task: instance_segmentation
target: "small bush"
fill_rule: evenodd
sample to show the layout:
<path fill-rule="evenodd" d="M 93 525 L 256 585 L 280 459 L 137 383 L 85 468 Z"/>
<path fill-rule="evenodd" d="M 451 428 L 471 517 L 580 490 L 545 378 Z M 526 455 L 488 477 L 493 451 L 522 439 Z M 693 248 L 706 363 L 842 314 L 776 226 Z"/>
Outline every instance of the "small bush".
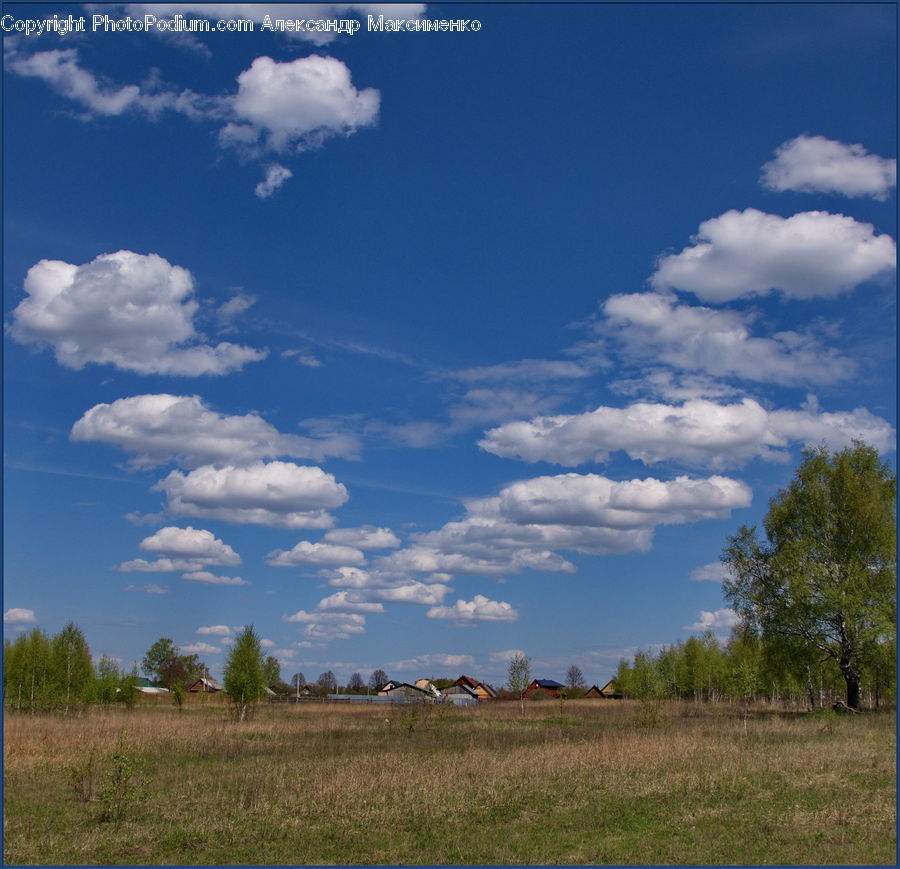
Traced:
<path fill-rule="evenodd" d="M 141 776 L 143 769 L 139 761 L 132 756 L 124 732 L 120 733 L 118 746 L 109 759 L 110 767 L 100 788 L 99 797 L 103 805 L 101 821 L 112 822 L 116 827 L 120 826 L 130 807 L 146 798 L 148 781 Z"/>

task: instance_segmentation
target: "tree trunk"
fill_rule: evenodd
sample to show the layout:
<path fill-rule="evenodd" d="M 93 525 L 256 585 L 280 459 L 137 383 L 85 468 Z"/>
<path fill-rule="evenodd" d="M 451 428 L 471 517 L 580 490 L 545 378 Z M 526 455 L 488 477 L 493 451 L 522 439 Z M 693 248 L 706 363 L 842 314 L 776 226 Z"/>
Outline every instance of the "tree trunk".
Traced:
<path fill-rule="evenodd" d="M 849 662 L 845 665 L 842 660 L 841 665 L 841 671 L 846 683 L 846 702 L 849 707 L 853 709 L 858 709 L 860 704 L 860 674 Z"/>

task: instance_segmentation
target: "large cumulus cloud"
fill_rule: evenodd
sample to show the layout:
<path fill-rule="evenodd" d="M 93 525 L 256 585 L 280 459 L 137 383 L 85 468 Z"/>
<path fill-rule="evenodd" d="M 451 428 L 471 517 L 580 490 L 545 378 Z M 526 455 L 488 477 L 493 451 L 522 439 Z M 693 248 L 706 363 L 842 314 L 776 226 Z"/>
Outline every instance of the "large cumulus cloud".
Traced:
<path fill-rule="evenodd" d="M 885 276 L 896 267 L 896 246 L 891 236 L 877 234 L 873 226 L 843 215 L 818 211 L 804 212 L 785 218 L 749 208 L 742 211 L 732 210 L 702 223 L 692 244 L 680 253 L 661 257 L 651 281 L 656 290 L 675 288 L 692 292 L 704 300 L 720 303 L 747 296 L 762 295 L 776 290 L 791 298 L 804 299 L 834 297 L 865 282 Z"/>
<path fill-rule="evenodd" d="M 173 515 L 207 517 L 237 524 L 257 524 L 291 529 L 331 528 L 335 519 L 328 511 L 344 504 L 348 497 L 347 489 L 331 475 L 316 467 L 277 461 L 266 463 L 259 462 L 242 467 L 228 465 L 221 467 L 203 466 L 186 474 L 174 470 L 153 488 L 167 495 L 166 510 Z"/>
<path fill-rule="evenodd" d="M 479 445 L 487 451 L 503 457 L 570 465 L 606 461 L 612 451 L 621 451 L 648 464 L 671 461 L 702 467 L 721 468 L 741 465 L 756 457 L 782 461 L 788 460 L 787 448 L 794 444 L 811 445 L 823 443 L 834 449 L 846 446 L 860 438 L 882 450 L 891 449 L 895 433 L 891 424 L 862 408 L 834 413 L 821 412 L 813 401 L 800 410 L 767 410 L 754 399 L 745 398 L 740 402 L 725 405 L 699 398 L 676 405 L 639 401 L 625 408 L 601 407 L 587 413 L 538 417 L 506 424 L 488 431 Z"/>
<path fill-rule="evenodd" d="M 137 468 L 151 467 L 175 461 L 183 467 L 195 468 L 201 465 L 226 462 L 233 465 L 282 456 L 321 459 L 329 455 L 354 456 L 358 447 L 353 436 L 339 435 L 311 438 L 281 433 L 255 413 L 240 415 L 223 415 L 212 410 L 198 396 L 179 396 L 168 394 L 148 394 L 129 397 L 91 407 L 74 425 L 71 432 L 72 440 L 100 442 L 114 445 L 131 455 L 130 463 Z"/>
<path fill-rule="evenodd" d="M 188 271 L 153 253 L 144 255 L 125 250 L 99 256 L 88 264 L 76 265 L 56 260 L 42 260 L 28 270 L 24 285 L 26 296 L 13 311 L 10 335 L 18 342 L 39 347 L 50 346 L 59 364 L 77 370 L 91 363 L 106 364 L 135 373 L 192 376 L 225 374 L 265 357 L 266 352 L 223 341 L 214 346 L 202 342 L 192 321 L 199 305 L 193 298 L 193 279 Z"/>

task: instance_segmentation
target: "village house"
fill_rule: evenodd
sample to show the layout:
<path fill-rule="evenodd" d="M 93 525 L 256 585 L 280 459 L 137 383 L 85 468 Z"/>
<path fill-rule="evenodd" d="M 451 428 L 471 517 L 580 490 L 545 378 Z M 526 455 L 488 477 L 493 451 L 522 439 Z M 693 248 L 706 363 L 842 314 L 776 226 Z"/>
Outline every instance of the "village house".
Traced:
<path fill-rule="evenodd" d="M 564 685 L 553 680 L 545 679 L 534 679 L 525 689 L 522 693 L 522 697 L 529 698 L 542 691 L 551 697 L 558 698 L 563 695 L 565 689 Z"/>
<path fill-rule="evenodd" d="M 400 682 L 395 682 L 391 681 L 384 686 L 378 693 L 379 696 L 398 697 L 414 697 L 431 698 L 435 696 L 431 691 L 413 684 Z"/>
<path fill-rule="evenodd" d="M 455 686 L 464 687 L 471 691 L 480 700 L 496 699 L 496 693 L 493 688 L 485 683 L 480 682 L 465 675 L 461 675 L 454 684 Z"/>
<path fill-rule="evenodd" d="M 157 685 L 149 679 L 142 677 L 136 677 L 134 684 L 135 690 L 145 695 L 152 695 L 169 694 L 168 689 Z"/>
<path fill-rule="evenodd" d="M 216 693 L 224 690 L 223 684 L 212 678 L 201 677 L 187 689 L 191 693 Z"/>

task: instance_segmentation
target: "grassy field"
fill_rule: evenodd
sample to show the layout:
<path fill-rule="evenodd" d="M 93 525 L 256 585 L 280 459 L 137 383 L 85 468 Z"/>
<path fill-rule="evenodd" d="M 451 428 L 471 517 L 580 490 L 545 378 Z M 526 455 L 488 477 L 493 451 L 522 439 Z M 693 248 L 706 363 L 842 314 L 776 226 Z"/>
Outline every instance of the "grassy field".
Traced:
<path fill-rule="evenodd" d="M 671 704 L 663 707 L 658 726 L 648 726 L 643 708 L 627 701 L 548 701 L 528 704 L 524 716 L 515 702 L 430 713 L 411 707 L 366 708 L 316 704 L 259 708 L 253 719 L 238 725 L 222 708 L 193 707 L 180 713 L 169 707 L 89 713 L 72 719 L 7 715 L 5 722 L 5 863 L 14 864 L 895 864 L 895 713 L 855 715 L 753 713 L 746 722 L 738 709 Z M 146 791 L 124 803 L 120 820 L 102 820 L 112 802 L 99 798 L 123 731 L 127 747 L 124 765 L 140 765 Z"/>

